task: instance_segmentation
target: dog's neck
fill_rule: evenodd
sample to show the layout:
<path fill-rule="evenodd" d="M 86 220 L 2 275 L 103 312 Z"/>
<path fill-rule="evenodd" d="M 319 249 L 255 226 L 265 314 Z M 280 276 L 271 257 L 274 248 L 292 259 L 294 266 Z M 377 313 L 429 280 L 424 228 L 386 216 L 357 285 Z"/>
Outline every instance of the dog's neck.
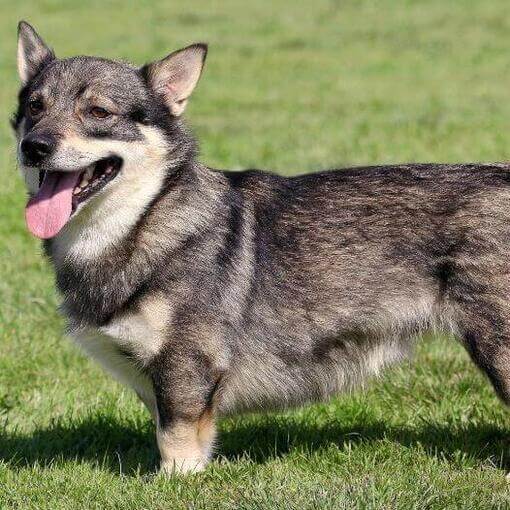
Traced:
<path fill-rule="evenodd" d="M 148 280 L 162 259 L 168 260 L 171 253 L 185 243 L 187 239 L 211 225 L 215 211 L 219 203 L 218 196 L 224 191 L 225 183 L 221 174 L 214 172 L 192 160 L 177 168 L 161 169 L 161 174 L 139 189 L 133 189 L 129 195 L 124 195 L 111 203 L 97 204 L 89 211 L 85 211 L 58 236 L 46 244 L 46 250 L 54 264 L 57 277 L 57 284 L 64 298 L 63 308 L 74 321 L 96 324 L 106 323 L 113 313 L 125 306 Z"/>

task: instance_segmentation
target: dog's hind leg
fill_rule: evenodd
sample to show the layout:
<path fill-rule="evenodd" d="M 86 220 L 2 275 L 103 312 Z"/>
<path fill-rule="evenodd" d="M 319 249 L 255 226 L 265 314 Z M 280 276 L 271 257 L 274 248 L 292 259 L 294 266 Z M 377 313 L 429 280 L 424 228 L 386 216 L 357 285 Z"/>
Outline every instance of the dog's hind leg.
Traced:
<path fill-rule="evenodd" d="M 510 195 L 508 184 L 509 177 L 506 173 L 503 179 L 488 192 L 480 192 L 461 199 L 460 206 L 449 219 L 449 225 L 444 233 L 448 250 L 441 262 L 441 285 L 443 302 L 446 306 L 447 316 L 453 320 L 453 325 L 473 360 L 488 377 L 502 401 L 510 406 L 510 210 L 508 206 Z"/>
<path fill-rule="evenodd" d="M 496 392 L 503 402 L 510 406 L 510 335 L 502 335 L 476 329 L 466 332 L 463 337 L 463 341 L 473 361 L 485 372 L 492 384 Z"/>
<path fill-rule="evenodd" d="M 498 395 L 505 404 L 510 405 L 510 304 L 504 307 L 500 305 L 491 298 L 485 297 L 478 297 L 468 304 L 464 304 L 461 308 L 457 324 L 461 340 L 475 363 L 488 377 Z"/>

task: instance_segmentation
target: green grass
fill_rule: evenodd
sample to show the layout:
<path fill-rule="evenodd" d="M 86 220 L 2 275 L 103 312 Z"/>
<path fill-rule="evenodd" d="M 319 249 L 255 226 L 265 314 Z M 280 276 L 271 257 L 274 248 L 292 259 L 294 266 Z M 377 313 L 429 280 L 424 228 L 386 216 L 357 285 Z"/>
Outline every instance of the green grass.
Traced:
<path fill-rule="evenodd" d="M 0 508 L 17 509 L 142 508 L 169 509 L 192 508 L 273 509 L 338 508 L 510 508 L 510 484 L 504 478 L 510 468 L 508 415 L 462 349 L 450 338 L 429 338 L 418 345 L 416 359 L 368 385 L 368 390 L 296 411 L 222 420 L 219 456 L 204 474 L 184 479 L 166 479 L 154 474 L 157 460 L 153 426 L 137 399 L 84 358 L 63 336 L 50 269 L 42 259 L 38 243 L 27 234 L 23 220 L 24 193 L 15 168 L 14 143 L 7 122 L 16 95 L 15 31 L 18 18 L 30 19 L 61 55 L 101 54 L 142 63 L 196 40 L 207 40 L 211 46 L 206 70 L 187 114 L 201 142 L 201 159 L 212 166 L 235 168 L 259 166 L 290 174 L 333 166 L 410 161 L 465 161 L 510 159 L 510 21 L 507 0 L 473 0 L 287 1 L 112 1 L 0 0 L 0 102 L 3 119 L 0 133 Z"/>

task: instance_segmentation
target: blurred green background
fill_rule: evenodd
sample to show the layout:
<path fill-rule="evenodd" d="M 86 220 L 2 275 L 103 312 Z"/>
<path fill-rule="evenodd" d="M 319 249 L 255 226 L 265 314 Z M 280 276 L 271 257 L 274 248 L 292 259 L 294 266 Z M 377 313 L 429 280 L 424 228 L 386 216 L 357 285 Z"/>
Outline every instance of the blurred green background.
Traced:
<path fill-rule="evenodd" d="M 15 58 L 17 20 L 31 21 L 59 56 L 94 54 L 143 63 L 198 40 L 211 44 L 206 68 L 186 115 L 201 144 L 201 161 L 218 168 L 265 167 L 288 175 L 332 167 L 414 161 L 490 161 L 510 159 L 510 9 L 507 0 L 413 1 L 409 0 L 221 1 L 15 1 L 0 0 L 0 104 L 3 120 L 0 127 L 0 508 L 254 508 L 510 508 L 510 490 L 504 476 L 510 467 L 508 414 L 459 346 L 450 338 L 427 337 L 418 347 L 416 359 L 368 385 L 368 390 L 296 411 L 223 420 L 217 459 L 204 474 L 178 481 L 156 476 L 157 452 L 149 416 L 129 391 L 120 387 L 84 357 L 64 338 L 50 269 L 40 255 L 39 244 L 27 234 L 23 221 L 24 193 L 15 165 L 15 143 L 7 121 L 14 108 L 18 85 Z"/>

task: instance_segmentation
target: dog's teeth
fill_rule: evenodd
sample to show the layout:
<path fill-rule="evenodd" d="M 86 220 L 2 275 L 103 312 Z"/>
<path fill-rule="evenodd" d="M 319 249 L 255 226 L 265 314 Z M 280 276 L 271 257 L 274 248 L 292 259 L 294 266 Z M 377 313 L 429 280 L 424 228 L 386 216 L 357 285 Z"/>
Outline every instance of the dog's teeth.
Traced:
<path fill-rule="evenodd" d="M 86 170 L 84 175 L 85 179 L 90 180 L 94 172 L 94 168 L 95 167 L 91 166 Z"/>
<path fill-rule="evenodd" d="M 85 188 L 89 183 L 88 179 L 87 178 L 83 178 L 80 184 L 81 189 L 82 188 Z"/>
<path fill-rule="evenodd" d="M 73 191 L 73 194 L 76 195 L 80 193 L 82 191 L 80 187 L 76 187 Z"/>

